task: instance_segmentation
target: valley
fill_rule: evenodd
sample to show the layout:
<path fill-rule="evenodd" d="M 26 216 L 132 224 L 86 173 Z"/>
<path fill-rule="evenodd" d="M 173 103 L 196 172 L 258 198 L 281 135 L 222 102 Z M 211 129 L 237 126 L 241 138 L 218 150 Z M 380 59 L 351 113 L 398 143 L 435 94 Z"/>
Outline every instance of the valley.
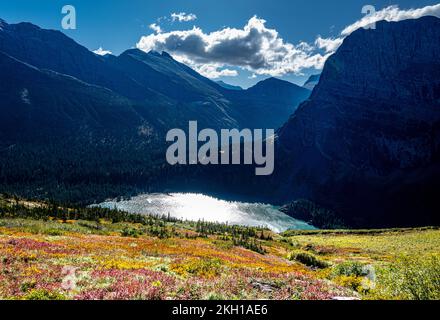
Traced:
<path fill-rule="evenodd" d="M 276 69 L 282 77 L 287 60 L 294 58 L 283 51 L 292 51 L 315 61 L 322 55 L 309 56 L 313 50 L 326 55 L 323 67 L 302 86 L 250 70 L 269 70 L 272 60 L 258 54 L 256 61 L 238 58 L 237 62 L 250 64 L 239 69 L 251 74 L 247 80 L 262 78 L 246 89 L 202 76 L 200 66 L 206 59 L 186 65 L 179 55 L 140 48 L 169 35 L 153 23 L 154 32 L 134 46 L 115 55 L 101 48 L 93 52 L 60 31 L 45 29 L 31 23 L 8 23 L 0 18 L 0 300 L 440 300 L 440 221 L 438 195 L 440 185 L 440 18 L 424 15 L 416 19 L 377 21 L 374 29 L 357 28 L 342 38 L 316 39 L 315 45 L 284 43 L 275 30 L 265 28 L 266 21 L 253 16 L 243 30 L 225 28 L 221 34 L 249 35 L 244 47 L 232 44 L 210 58 L 220 62 L 225 56 L 275 44 L 285 49 L 273 54 Z M 239 74 L 219 62 L 204 66 L 218 73 Z M 173 34 L 176 41 L 189 31 L 209 39 L 219 35 L 215 32 L 205 36 L 198 28 Z M 275 43 L 271 43 L 252 41 L 261 32 Z M 199 55 L 219 45 L 214 42 L 207 48 L 201 45 Z M 176 44 L 170 50 L 189 50 Z M 337 42 L 335 52 L 326 48 Z"/>

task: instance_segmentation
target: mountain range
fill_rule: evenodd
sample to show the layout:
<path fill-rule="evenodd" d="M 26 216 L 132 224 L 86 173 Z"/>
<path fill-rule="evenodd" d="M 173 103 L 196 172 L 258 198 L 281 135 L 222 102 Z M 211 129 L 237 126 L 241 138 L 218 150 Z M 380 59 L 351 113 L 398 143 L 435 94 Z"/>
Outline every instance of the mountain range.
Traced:
<path fill-rule="evenodd" d="M 130 49 L 118 56 L 98 56 L 57 31 L 45 30 L 28 23 L 0 24 L 0 113 L 0 190 L 67 201 L 90 203 L 101 198 L 152 190 L 200 191 L 284 205 L 288 214 L 320 225 L 322 212 L 349 227 L 415 226 L 440 223 L 436 198 L 440 175 L 440 19 L 433 16 L 398 22 L 379 22 L 374 30 L 359 29 L 346 38 L 336 53 L 328 59 L 319 80 L 315 77 L 308 82 L 314 92 L 272 77 L 246 90 L 231 90 L 202 76 L 187 66 L 174 60 L 169 54 Z M 279 128 L 275 142 L 275 173 L 269 177 L 254 177 L 254 169 L 246 166 L 171 168 L 164 163 L 164 133 L 172 127 L 186 128 L 189 120 L 198 120 L 200 127 L 219 128 Z"/>
<path fill-rule="evenodd" d="M 107 55 L 103 57 L 94 54 L 60 32 L 42 29 L 30 23 L 8 24 L 4 22 L 0 35 L 0 52 L 43 72 L 49 70 L 59 74 L 72 77 L 87 84 L 110 90 L 116 95 L 130 100 L 133 105 L 140 105 L 139 121 L 155 122 L 155 129 L 160 130 L 157 124 L 162 123 L 163 130 L 173 127 L 186 127 L 189 120 L 198 120 L 201 127 L 218 128 L 279 128 L 300 102 L 308 98 L 310 92 L 293 84 L 279 80 L 259 85 L 258 90 L 243 90 L 243 92 L 233 92 L 202 76 L 187 66 L 176 61 L 167 53 L 150 52 L 146 53 L 137 49 L 130 49 L 117 56 Z M 274 84 L 281 89 L 282 97 L 270 93 Z M 248 111 L 252 108 L 252 118 L 249 122 Z M 264 90 L 265 101 L 260 99 Z M 27 89 L 31 97 L 34 93 Z"/>

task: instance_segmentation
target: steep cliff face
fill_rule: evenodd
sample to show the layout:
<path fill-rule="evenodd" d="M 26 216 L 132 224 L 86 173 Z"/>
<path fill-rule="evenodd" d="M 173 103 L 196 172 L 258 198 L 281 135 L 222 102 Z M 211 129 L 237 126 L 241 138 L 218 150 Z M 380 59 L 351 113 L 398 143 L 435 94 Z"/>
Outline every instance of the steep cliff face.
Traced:
<path fill-rule="evenodd" d="M 309 101 L 303 103 L 278 134 L 276 173 L 274 180 L 280 181 L 275 198 L 284 201 L 300 198 L 306 198 L 337 211 L 353 225 L 370 226 L 429 224 L 439 221 L 438 206 L 431 206 L 439 186 L 440 101 L 440 19 L 431 16 L 416 20 L 408 20 L 396 23 L 379 22 L 376 30 L 358 30 L 346 39 L 338 52 L 327 61 L 320 80 Z"/>

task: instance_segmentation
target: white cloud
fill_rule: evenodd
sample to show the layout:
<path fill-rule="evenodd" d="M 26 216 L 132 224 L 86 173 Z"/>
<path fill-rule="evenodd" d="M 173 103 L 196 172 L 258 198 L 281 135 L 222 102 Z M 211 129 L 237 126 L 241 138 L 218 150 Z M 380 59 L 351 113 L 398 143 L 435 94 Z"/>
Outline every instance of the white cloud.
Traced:
<path fill-rule="evenodd" d="M 402 10 L 397 6 L 390 6 L 383 9 L 363 18 L 348 26 L 341 32 L 341 36 L 347 36 L 359 28 L 366 27 L 372 24 L 383 20 L 396 22 L 408 19 L 416 19 L 421 17 L 430 15 L 440 17 L 440 4 L 435 4 L 437 5 L 428 6 L 416 9 Z"/>
<path fill-rule="evenodd" d="M 104 56 L 108 54 L 112 54 L 112 52 L 107 50 L 104 50 L 101 46 L 99 49 L 92 51 L 96 54 L 102 56 Z"/>
<path fill-rule="evenodd" d="M 203 65 L 198 65 L 194 66 L 195 70 L 204 76 L 209 78 L 211 79 L 215 79 L 221 77 L 233 77 L 238 76 L 238 72 L 236 70 L 228 69 L 221 69 L 221 66 L 213 64 L 201 64 Z"/>
<path fill-rule="evenodd" d="M 219 67 L 230 66 L 241 67 L 257 74 L 279 76 L 288 73 L 298 73 L 305 68 L 322 68 L 326 57 L 318 53 L 313 54 L 309 45 L 302 43 L 296 46 L 283 40 L 276 30 L 267 28 L 265 20 L 253 16 L 242 29 L 226 28 L 207 34 L 197 27 L 190 30 L 176 31 L 158 34 L 152 34 L 142 37 L 137 44 L 138 48 L 147 52 L 152 50 L 169 52 L 177 59 L 193 66 L 208 64 Z"/>
<path fill-rule="evenodd" d="M 162 31 L 162 30 L 160 26 L 155 23 L 152 24 L 151 25 L 150 23 L 149 28 L 152 30 L 156 33 L 158 34 L 163 32 Z"/>
<path fill-rule="evenodd" d="M 324 49 L 326 53 L 331 52 L 335 52 L 343 42 L 343 38 L 323 38 L 319 35 L 315 42 L 315 45 L 320 49 Z"/>
<path fill-rule="evenodd" d="M 197 17 L 195 14 L 191 13 L 188 14 L 184 12 L 179 12 L 181 13 L 172 13 L 171 16 L 172 21 L 186 22 L 193 21 L 197 19 Z"/>

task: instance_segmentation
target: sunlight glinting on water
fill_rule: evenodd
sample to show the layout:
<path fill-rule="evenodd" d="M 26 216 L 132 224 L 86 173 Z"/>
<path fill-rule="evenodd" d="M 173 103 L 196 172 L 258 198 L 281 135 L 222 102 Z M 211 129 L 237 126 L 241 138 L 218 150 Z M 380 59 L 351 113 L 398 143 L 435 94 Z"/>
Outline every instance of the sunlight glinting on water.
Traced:
<path fill-rule="evenodd" d="M 282 232 L 289 229 L 313 229 L 313 227 L 304 222 L 292 218 L 279 211 L 276 207 L 266 204 L 235 202 L 226 201 L 201 194 L 179 193 L 171 194 L 148 194 L 136 196 L 126 201 L 110 201 L 99 204 L 100 206 L 108 208 L 115 208 L 133 213 L 159 215 L 169 215 L 172 217 L 186 220 L 195 221 L 202 220 L 206 221 L 251 226 L 260 226 L 267 227 L 276 232 Z"/>

